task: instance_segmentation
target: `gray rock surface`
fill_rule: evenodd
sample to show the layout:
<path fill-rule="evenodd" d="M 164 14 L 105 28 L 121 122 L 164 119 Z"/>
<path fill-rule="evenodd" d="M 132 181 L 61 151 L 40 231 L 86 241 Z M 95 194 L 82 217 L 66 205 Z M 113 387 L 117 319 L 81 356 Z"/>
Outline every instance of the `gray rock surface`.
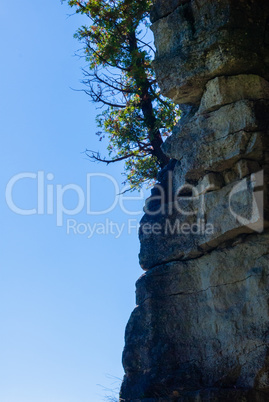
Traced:
<path fill-rule="evenodd" d="M 264 142 L 268 141 L 267 131 L 269 118 L 268 113 L 269 101 L 256 101 L 242 100 L 231 104 L 223 106 L 217 110 L 206 114 L 200 114 L 196 113 L 188 122 L 182 125 L 181 121 L 174 130 L 172 135 L 164 142 L 163 149 L 168 156 L 175 159 L 186 161 L 187 165 L 185 168 L 184 175 L 188 172 L 190 174 L 194 168 L 198 171 L 197 178 L 203 174 L 203 169 L 212 170 L 220 170 L 227 166 L 228 159 L 232 164 L 236 159 L 238 160 L 244 155 L 251 159 L 261 160 L 263 158 Z"/>
<path fill-rule="evenodd" d="M 136 283 L 136 306 L 127 325 L 123 358 L 125 375 L 120 394 L 120 402 L 231 402 L 262 402 L 269 401 L 269 137 L 269 2 L 264 0 L 155 0 L 152 12 L 153 29 L 157 51 L 155 63 L 157 78 L 163 93 L 181 105 L 183 116 L 162 148 L 171 161 L 159 175 L 159 181 L 146 202 L 140 228 L 140 264 L 146 272 Z"/>
<path fill-rule="evenodd" d="M 167 261 L 184 260 L 197 257 L 225 242 L 233 240 L 239 235 L 254 232 L 261 232 L 268 223 L 264 219 L 264 205 L 263 194 L 256 190 L 260 185 L 262 178 L 259 173 L 251 176 L 242 181 L 234 182 L 220 189 L 209 186 L 203 187 L 205 191 L 194 191 L 192 197 L 177 197 L 176 201 L 158 207 L 150 208 L 150 198 L 148 202 L 147 212 L 141 220 L 140 233 L 140 239 L 141 245 L 139 258 L 141 267 L 145 270 L 150 269 Z"/>
<path fill-rule="evenodd" d="M 155 62 L 155 69 L 163 94 L 173 99 L 177 103 L 190 103 L 199 104 L 206 84 L 209 80 L 218 76 L 223 76 L 243 74 L 257 74 L 266 79 L 269 78 L 267 45 L 266 38 L 266 25 L 269 14 L 269 1 L 263 0 L 257 2 L 250 0 L 223 0 L 219 1 L 211 0 L 169 1 L 157 0 L 153 9 L 152 18 L 153 22 L 152 29 L 154 33 L 157 52 Z"/>
<path fill-rule="evenodd" d="M 126 372 L 123 388 L 125 400 L 145 400 L 150 397 L 155 396 L 154 400 L 182 400 L 173 398 L 173 394 L 185 401 L 204 400 L 209 399 L 187 399 L 192 395 L 215 393 L 215 400 L 243 400 L 253 401 L 268 400 L 269 376 L 268 341 L 269 316 L 267 303 L 269 287 L 269 234 L 250 236 L 235 246 L 214 251 L 197 259 L 187 261 L 173 262 L 159 266 L 149 271 L 137 281 L 137 307 L 132 314 L 126 330 L 126 344 L 123 356 L 123 362 Z M 239 394 L 239 399 L 229 399 L 229 392 L 233 395 Z M 254 387 L 257 393 L 256 400 L 250 391 Z M 226 399 L 221 399 L 219 388 Z M 249 393 L 249 397 L 244 399 L 244 393 Z"/>
<path fill-rule="evenodd" d="M 247 99 L 256 100 L 269 99 L 269 83 L 262 78 L 256 75 L 246 74 L 247 75 L 227 76 L 218 77 L 208 82 L 199 107 L 199 113 L 209 112 L 218 109 L 222 106 L 236 102 L 240 100 Z"/>

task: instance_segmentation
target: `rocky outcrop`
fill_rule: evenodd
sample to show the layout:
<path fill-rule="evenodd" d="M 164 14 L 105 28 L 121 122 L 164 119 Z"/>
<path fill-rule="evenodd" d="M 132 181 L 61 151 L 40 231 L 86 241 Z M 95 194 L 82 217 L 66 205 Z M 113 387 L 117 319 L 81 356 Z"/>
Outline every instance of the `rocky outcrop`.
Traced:
<path fill-rule="evenodd" d="M 157 52 L 155 63 L 157 78 L 164 94 L 178 103 L 191 103 L 199 105 L 205 85 L 210 79 L 221 76 L 229 76 L 239 74 L 256 74 L 266 79 L 269 78 L 268 64 L 269 66 L 268 51 L 269 37 L 268 4 L 267 0 L 171 0 L 167 2 L 163 0 L 157 0 L 152 11 L 153 30 Z"/>
<path fill-rule="evenodd" d="M 268 245 L 269 235 L 249 236 L 247 244 L 242 240 L 236 245 L 215 251 L 200 258 L 186 261 L 177 261 L 156 266 L 137 281 L 137 307 L 131 317 L 126 330 L 126 348 L 124 356 L 125 369 L 128 374 L 125 379 L 123 391 L 126 400 L 143 400 L 147 397 L 171 397 L 176 396 L 215 395 L 218 388 L 227 388 L 240 395 L 240 389 L 257 389 L 257 394 L 262 396 L 264 392 L 268 392 L 269 383 L 268 372 L 268 327 L 269 315 L 267 302 L 269 286 Z"/>
<path fill-rule="evenodd" d="M 140 264 L 146 272 L 136 283 L 137 306 L 132 314 L 126 329 L 123 363 L 126 374 L 121 389 L 121 401 L 151 402 L 178 401 L 257 401 L 269 401 L 269 222 L 268 218 L 269 120 L 269 3 L 265 1 L 241 0 L 156 0 L 152 12 L 153 29 L 157 49 L 155 69 L 163 93 L 182 105 L 182 118 L 162 147 L 171 162 L 160 174 L 159 181 L 146 203 L 140 229 Z"/>

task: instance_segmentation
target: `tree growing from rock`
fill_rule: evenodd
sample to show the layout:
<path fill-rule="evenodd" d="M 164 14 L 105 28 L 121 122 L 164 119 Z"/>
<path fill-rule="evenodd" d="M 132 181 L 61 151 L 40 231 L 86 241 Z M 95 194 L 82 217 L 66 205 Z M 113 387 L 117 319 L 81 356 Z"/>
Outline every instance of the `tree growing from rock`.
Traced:
<path fill-rule="evenodd" d="M 90 68 L 84 71 L 84 78 L 83 82 L 86 86 L 85 92 L 91 97 L 92 101 L 103 106 L 103 110 L 97 117 L 97 122 L 100 129 L 97 133 L 101 140 L 107 135 L 109 140 L 108 151 L 108 156 L 103 157 L 97 152 L 86 150 L 87 154 L 92 160 L 104 162 L 108 164 L 120 161 L 125 161 L 125 170 L 126 180 L 132 188 L 140 188 L 144 182 L 153 182 L 159 170 L 167 165 L 169 158 L 163 153 L 161 146 L 165 137 L 169 135 L 179 116 L 179 110 L 172 102 L 161 95 L 152 67 L 152 61 L 154 54 L 154 50 L 145 38 L 149 19 L 149 12 L 152 4 L 152 0 L 98 0 L 84 1 L 68 0 L 69 5 L 76 8 L 76 12 L 83 14 L 89 17 L 90 24 L 81 27 L 75 35 L 84 45 L 85 56 Z"/>

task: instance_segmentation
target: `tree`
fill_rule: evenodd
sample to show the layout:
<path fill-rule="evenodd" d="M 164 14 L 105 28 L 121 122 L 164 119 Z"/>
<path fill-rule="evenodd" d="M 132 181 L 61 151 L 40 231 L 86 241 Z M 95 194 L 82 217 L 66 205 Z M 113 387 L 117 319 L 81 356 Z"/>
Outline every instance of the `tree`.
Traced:
<path fill-rule="evenodd" d="M 85 91 L 93 101 L 107 107 L 96 117 L 100 129 L 97 133 L 101 140 L 107 135 L 109 139 L 108 152 L 110 158 L 102 158 L 99 153 L 87 150 L 87 154 L 92 160 L 104 162 L 108 164 L 124 160 L 126 179 L 132 188 L 139 188 L 145 182 L 150 182 L 155 179 L 159 170 L 167 165 L 169 159 L 163 152 L 161 148 L 164 138 L 170 134 L 173 127 L 179 117 L 179 110 L 171 101 L 164 98 L 161 94 L 155 78 L 152 63 L 154 51 L 150 44 L 145 39 L 145 34 L 149 21 L 149 12 L 152 4 L 152 0 L 96 0 L 84 1 L 68 0 L 69 5 L 76 8 L 76 12 L 87 15 L 90 20 L 90 25 L 81 27 L 74 36 L 83 41 L 86 59 L 89 64 L 89 70 L 84 70 L 84 83 L 87 87 Z"/>

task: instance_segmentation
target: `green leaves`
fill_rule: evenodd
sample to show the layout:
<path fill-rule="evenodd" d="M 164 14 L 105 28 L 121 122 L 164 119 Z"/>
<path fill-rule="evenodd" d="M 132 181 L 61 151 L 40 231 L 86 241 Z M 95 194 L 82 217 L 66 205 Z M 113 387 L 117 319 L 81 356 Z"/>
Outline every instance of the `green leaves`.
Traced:
<path fill-rule="evenodd" d="M 92 159 L 111 163 L 121 160 L 125 160 L 125 171 L 126 179 L 132 188 L 140 188 L 144 182 L 150 183 L 155 180 L 159 169 L 165 166 L 169 160 L 163 153 L 161 149 L 163 138 L 168 136 L 180 115 L 180 111 L 171 101 L 164 98 L 161 94 L 155 79 L 152 63 L 153 52 L 150 44 L 144 41 L 145 31 L 149 21 L 149 13 L 152 2 L 148 0 L 102 0 L 80 1 L 69 0 L 69 5 L 75 8 L 77 13 L 81 13 L 89 16 L 90 26 L 82 26 L 74 36 L 84 43 L 85 58 L 89 65 L 89 71 L 84 73 L 86 78 L 84 82 L 88 89 L 84 91 L 89 95 L 93 101 L 107 107 L 102 113 L 97 116 L 97 122 L 100 129 L 98 133 L 101 140 L 104 136 L 108 138 L 108 154 L 110 159 L 101 158 L 95 154 L 89 155 Z"/>

